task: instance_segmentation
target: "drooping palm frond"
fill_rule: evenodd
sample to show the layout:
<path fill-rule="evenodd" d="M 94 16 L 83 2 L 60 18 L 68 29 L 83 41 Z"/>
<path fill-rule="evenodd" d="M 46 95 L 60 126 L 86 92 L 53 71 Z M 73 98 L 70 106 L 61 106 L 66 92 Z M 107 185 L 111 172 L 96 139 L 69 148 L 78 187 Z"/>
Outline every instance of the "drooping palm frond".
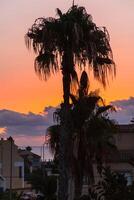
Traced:
<path fill-rule="evenodd" d="M 53 118 L 54 122 L 58 123 L 56 124 L 61 124 L 61 111 L 62 105 L 61 103 L 60 108 L 57 108 L 53 114 Z"/>
<path fill-rule="evenodd" d="M 56 55 L 52 53 L 46 52 L 46 53 L 38 55 L 35 60 L 35 71 L 38 75 L 39 77 L 44 79 L 47 80 L 47 78 L 52 74 L 50 73 L 55 73 L 59 70 L 58 61 Z"/>
<path fill-rule="evenodd" d="M 50 139 L 49 138 L 49 143 L 50 149 L 54 156 L 55 158 L 59 153 L 59 137 L 60 129 L 60 125 L 54 125 L 49 127 L 48 127 L 47 131 L 47 135 L 48 135 Z"/>

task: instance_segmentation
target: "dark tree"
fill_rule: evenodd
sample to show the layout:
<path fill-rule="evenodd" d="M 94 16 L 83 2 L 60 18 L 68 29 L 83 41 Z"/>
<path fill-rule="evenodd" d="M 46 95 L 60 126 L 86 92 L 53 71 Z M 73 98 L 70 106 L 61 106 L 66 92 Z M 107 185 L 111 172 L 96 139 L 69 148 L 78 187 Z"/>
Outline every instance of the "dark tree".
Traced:
<path fill-rule="evenodd" d="M 87 178 L 89 186 L 94 184 L 94 180 L 93 165 L 96 161 L 97 169 L 98 173 L 101 174 L 102 170 L 103 164 L 107 162 L 107 160 L 112 153 L 117 151 L 116 147 L 110 142 L 113 137 L 113 135 L 116 131 L 115 125 L 114 121 L 110 120 L 108 117 L 108 112 L 115 109 L 110 105 L 105 105 L 103 100 L 96 92 L 92 92 L 88 93 L 88 88 L 89 84 L 87 75 L 85 71 L 84 71 L 81 76 L 79 87 L 77 94 L 77 96 L 70 94 L 72 100 L 71 109 L 71 114 L 70 116 L 71 122 L 69 138 L 68 155 L 68 160 L 70 164 L 69 168 L 70 170 L 70 176 L 72 176 L 75 184 L 75 199 L 79 199 L 81 195 L 82 191 L 83 181 L 84 176 Z M 48 128 L 47 132 L 49 136 L 49 142 L 51 151 L 54 155 L 54 159 L 57 160 L 59 159 L 59 142 L 60 144 L 59 136 L 61 123 L 57 125 L 54 125 Z M 57 109 L 55 114 L 59 119 L 61 114 L 61 109 Z"/>
<path fill-rule="evenodd" d="M 30 176 L 29 181 L 30 185 L 31 184 L 33 188 L 34 189 L 38 192 L 40 192 L 44 195 L 44 199 L 47 200 L 56 200 L 57 183 L 56 177 L 54 176 L 48 176 L 46 172 L 47 171 L 45 171 L 41 169 L 37 169 L 39 170 L 34 170 Z"/>
<path fill-rule="evenodd" d="M 109 35 L 105 27 L 100 28 L 92 21 L 92 17 L 86 11 L 84 7 L 80 7 L 73 5 L 66 13 L 62 13 L 61 10 L 57 9 L 57 18 L 40 18 L 36 19 L 34 23 L 26 35 L 26 43 L 28 48 L 32 45 L 33 48 L 37 56 L 35 60 L 35 70 L 38 75 L 42 78 L 46 80 L 52 73 L 56 73 L 61 69 L 62 74 L 63 78 L 63 94 L 64 104 L 62 108 L 62 126 L 60 132 L 60 147 L 59 145 L 60 153 L 59 166 L 60 170 L 59 185 L 59 200 L 66 200 L 68 197 L 68 163 L 66 154 L 69 137 L 68 135 L 69 129 L 69 119 L 70 115 L 69 110 L 69 100 L 70 90 L 71 84 L 78 82 L 77 78 L 77 74 L 75 70 L 77 65 L 81 69 L 87 66 L 93 70 L 94 77 L 98 80 L 105 86 L 106 86 L 108 79 L 108 74 L 113 76 L 115 73 L 115 65 L 113 60 L 112 51 L 109 42 Z"/>

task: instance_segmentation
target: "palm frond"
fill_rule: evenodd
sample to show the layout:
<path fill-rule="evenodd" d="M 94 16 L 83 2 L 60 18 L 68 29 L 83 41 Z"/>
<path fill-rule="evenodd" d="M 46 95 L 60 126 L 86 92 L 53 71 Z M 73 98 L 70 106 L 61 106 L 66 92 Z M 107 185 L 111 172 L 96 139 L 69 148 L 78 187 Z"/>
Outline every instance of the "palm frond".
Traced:
<path fill-rule="evenodd" d="M 44 79 L 47 80 L 47 78 L 52 74 L 50 73 L 55 73 L 59 71 L 58 61 L 55 54 L 54 54 L 50 52 L 44 52 L 46 53 L 41 53 L 36 57 L 34 67 L 35 65 L 35 71 L 39 77 Z"/>
<path fill-rule="evenodd" d="M 58 148 L 59 150 L 59 139 L 60 125 L 54 125 L 49 127 L 48 127 L 47 131 L 47 135 L 50 137 L 49 142 L 50 149 L 51 151 L 54 155 L 55 157 L 59 152 Z"/>
<path fill-rule="evenodd" d="M 58 8 L 56 10 L 58 16 L 61 18 L 63 14 L 62 15 L 62 11 Z"/>
<path fill-rule="evenodd" d="M 88 94 L 89 85 L 89 81 L 87 73 L 84 71 L 83 71 L 81 76 L 80 79 L 79 93 L 79 96 L 80 98 Z"/>
<path fill-rule="evenodd" d="M 115 107 L 111 105 L 105 105 L 107 106 L 102 106 L 97 109 L 96 116 L 103 114 L 109 111 L 115 111 Z"/>

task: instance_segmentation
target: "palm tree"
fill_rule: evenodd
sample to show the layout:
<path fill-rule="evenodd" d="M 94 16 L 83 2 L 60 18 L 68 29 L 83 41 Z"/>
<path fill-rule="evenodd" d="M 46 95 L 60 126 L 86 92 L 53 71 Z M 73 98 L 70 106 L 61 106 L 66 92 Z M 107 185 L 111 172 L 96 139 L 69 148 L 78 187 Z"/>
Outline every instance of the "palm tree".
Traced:
<path fill-rule="evenodd" d="M 91 116 L 90 120 L 84 123 L 80 131 L 75 135 L 74 142 L 73 146 L 74 146 L 73 162 L 75 177 L 75 196 L 77 200 L 81 195 L 83 180 L 84 175 L 86 177 L 88 181 L 88 185 L 91 186 L 94 184 L 94 164 L 95 162 L 97 167 L 97 171 L 101 176 L 102 168 L 103 164 L 107 162 L 110 155 L 112 155 L 113 151 L 115 152 L 116 148 L 115 147 L 111 142 L 113 135 L 112 135 L 115 131 L 114 123 L 105 116 L 105 112 L 101 112 L 98 117 L 92 113 Z"/>
<path fill-rule="evenodd" d="M 71 120 L 72 124 L 70 129 L 70 133 L 68 154 L 70 166 L 70 172 L 74 178 L 75 184 L 75 198 L 77 199 L 81 196 L 83 180 L 84 175 L 88 177 L 89 184 L 94 184 L 94 179 L 93 166 L 94 160 L 97 164 L 97 170 L 101 175 L 102 167 L 103 163 L 107 161 L 108 155 L 116 147 L 111 144 L 109 139 L 113 138 L 113 134 L 115 131 L 115 126 L 114 122 L 109 119 L 107 115 L 107 111 L 114 108 L 110 105 L 105 106 L 103 101 L 101 97 L 94 92 L 90 92 L 88 95 L 88 88 L 89 84 L 88 81 L 88 77 L 85 71 L 82 74 L 80 81 L 80 85 L 78 91 L 78 96 L 70 95 L 72 100 L 71 111 Z M 59 154 L 59 135 L 60 125 L 55 125 L 48 128 L 48 133 L 50 137 L 50 148 L 53 154 L 55 159 L 57 159 Z M 60 117 L 60 109 L 58 109 L 57 113 Z M 103 106 L 98 105 L 101 103 Z"/>
<path fill-rule="evenodd" d="M 47 79 L 51 74 L 56 72 L 61 69 L 63 76 L 63 86 L 64 102 L 67 106 L 69 103 L 70 85 L 73 80 L 77 80 L 77 75 L 75 70 L 76 66 L 83 67 L 87 66 L 93 69 L 94 75 L 95 78 L 103 83 L 104 87 L 106 85 L 108 72 L 111 74 L 115 74 L 115 67 L 113 59 L 112 52 L 109 42 L 109 35 L 105 27 L 101 28 L 97 27 L 95 23 L 93 23 L 91 15 L 87 14 L 85 8 L 83 7 L 72 6 L 67 12 L 63 14 L 58 8 L 57 13 L 58 17 L 56 18 L 48 17 L 50 18 L 40 18 L 36 19 L 34 23 L 26 35 L 26 42 L 28 49 L 32 43 L 32 45 L 35 52 L 38 55 L 35 60 L 35 70 L 38 75 L 42 78 Z"/>
<path fill-rule="evenodd" d="M 46 80 L 51 74 L 51 73 L 55 73 L 61 69 L 63 78 L 63 94 L 64 104 L 62 108 L 62 125 L 60 139 L 60 176 L 59 199 L 63 200 L 67 199 L 67 193 L 68 187 L 67 185 L 68 163 L 66 159 L 66 148 L 68 141 L 68 120 L 70 115 L 69 112 L 69 103 L 70 87 L 73 82 L 78 83 L 76 70 L 75 69 L 77 65 L 81 68 L 87 66 L 92 69 L 93 69 L 94 77 L 98 80 L 105 86 L 106 86 L 108 74 L 115 75 L 115 65 L 113 60 L 112 51 L 109 42 L 109 36 L 105 27 L 101 28 L 97 27 L 95 23 L 93 23 L 92 18 L 86 11 L 84 7 L 80 7 L 73 5 L 66 13 L 62 13 L 58 8 L 57 11 L 57 18 L 40 18 L 36 19 L 34 23 L 26 35 L 26 43 L 28 48 L 32 45 L 33 48 L 37 56 L 35 60 L 35 70 L 38 75 L 42 78 Z"/>
<path fill-rule="evenodd" d="M 88 77 L 85 71 L 84 71 L 81 76 L 79 89 L 78 92 L 78 96 L 70 95 L 73 103 L 72 116 L 73 121 L 74 131 L 72 142 L 73 152 L 74 152 L 73 157 L 74 174 L 75 180 L 75 195 L 76 199 L 80 197 L 82 189 L 83 179 L 84 176 L 87 176 L 89 185 L 92 185 L 94 182 L 93 163 L 96 162 L 99 174 L 101 174 L 102 168 L 102 164 L 107 161 L 108 154 L 114 150 L 115 150 L 115 145 L 111 144 L 110 139 L 113 138 L 113 134 L 116 131 L 114 122 L 108 118 L 108 110 L 114 110 L 113 106 L 109 105 L 105 106 L 103 99 L 95 92 L 90 92 L 88 95 L 88 90 L 89 84 Z"/>

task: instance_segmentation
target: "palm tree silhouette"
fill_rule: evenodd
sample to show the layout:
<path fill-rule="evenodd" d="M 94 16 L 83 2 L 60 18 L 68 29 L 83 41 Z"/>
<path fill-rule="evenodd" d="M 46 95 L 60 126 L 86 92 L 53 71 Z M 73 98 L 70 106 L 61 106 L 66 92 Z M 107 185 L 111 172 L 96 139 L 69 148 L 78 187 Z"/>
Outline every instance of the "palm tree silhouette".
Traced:
<path fill-rule="evenodd" d="M 70 95 L 72 100 L 71 109 L 71 116 L 70 114 L 72 125 L 72 129 L 70 129 L 69 140 L 69 144 L 68 155 L 70 166 L 70 173 L 73 177 L 75 184 L 75 199 L 79 199 L 81 195 L 82 191 L 83 179 L 86 175 L 88 182 L 89 186 L 94 184 L 94 178 L 93 165 L 95 161 L 97 166 L 97 171 L 101 174 L 103 163 L 107 161 L 109 154 L 113 152 L 116 148 L 110 141 L 116 131 L 115 124 L 112 120 L 109 119 L 107 115 L 109 110 L 115 110 L 111 105 L 104 105 L 103 99 L 95 92 L 90 92 L 88 95 L 88 89 L 89 85 L 88 81 L 88 77 L 85 71 L 84 71 L 81 76 L 79 87 L 77 94 L 78 96 Z M 53 154 L 56 161 L 59 159 L 59 140 L 60 124 L 54 125 L 49 127 L 48 129 L 50 148 Z M 58 109 L 57 112 L 60 118 L 60 109 Z"/>
<path fill-rule="evenodd" d="M 66 13 L 62 13 L 60 9 L 57 9 L 57 18 L 40 18 L 36 19 L 34 23 L 26 35 L 26 44 L 28 48 L 32 45 L 33 49 L 37 55 L 35 62 L 35 70 L 38 75 L 43 79 L 47 80 L 51 73 L 55 73 L 61 70 L 63 79 L 63 100 L 64 98 L 62 125 L 60 139 L 60 171 L 60 176 L 59 199 L 64 200 L 68 198 L 67 192 L 68 190 L 67 178 L 68 170 L 67 171 L 68 165 L 66 159 L 66 153 L 68 137 L 68 120 L 70 115 L 69 112 L 69 106 L 70 92 L 71 84 L 77 84 L 78 80 L 76 70 L 76 65 L 81 69 L 87 66 L 93 70 L 94 77 L 98 80 L 105 86 L 106 86 L 108 79 L 108 74 L 115 76 L 115 65 L 113 60 L 112 51 L 109 42 L 109 35 L 105 27 L 100 28 L 92 21 L 92 17 L 86 11 L 84 7 L 80 7 L 73 5 Z"/>
<path fill-rule="evenodd" d="M 76 66 L 83 67 L 87 66 L 93 69 L 94 75 L 95 78 L 103 83 L 104 87 L 107 82 L 108 71 L 111 75 L 115 73 L 115 67 L 112 55 L 112 51 L 109 42 L 109 36 L 107 31 L 105 27 L 101 28 L 97 27 L 95 23 L 93 23 L 91 15 L 87 14 L 87 13 L 84 7 L 73 6 L 64 14 L 57 8 L 57 18 L 40 18 L 36 19 L 34 23 L 26 35 L 26 43 L 28 48 L 32 44 L 34 51 L 38 55 L 35 60 L 35 70 L 38 75 L 42 78 L 47 79 L 51 73 L 54 73 L 61 69 L 63 76 L 63 88 L 64 100 L 65 104 L 69 104 L 70 84 L 73 80 L 77 80 L 77 75 L 75 70 Z"/>

